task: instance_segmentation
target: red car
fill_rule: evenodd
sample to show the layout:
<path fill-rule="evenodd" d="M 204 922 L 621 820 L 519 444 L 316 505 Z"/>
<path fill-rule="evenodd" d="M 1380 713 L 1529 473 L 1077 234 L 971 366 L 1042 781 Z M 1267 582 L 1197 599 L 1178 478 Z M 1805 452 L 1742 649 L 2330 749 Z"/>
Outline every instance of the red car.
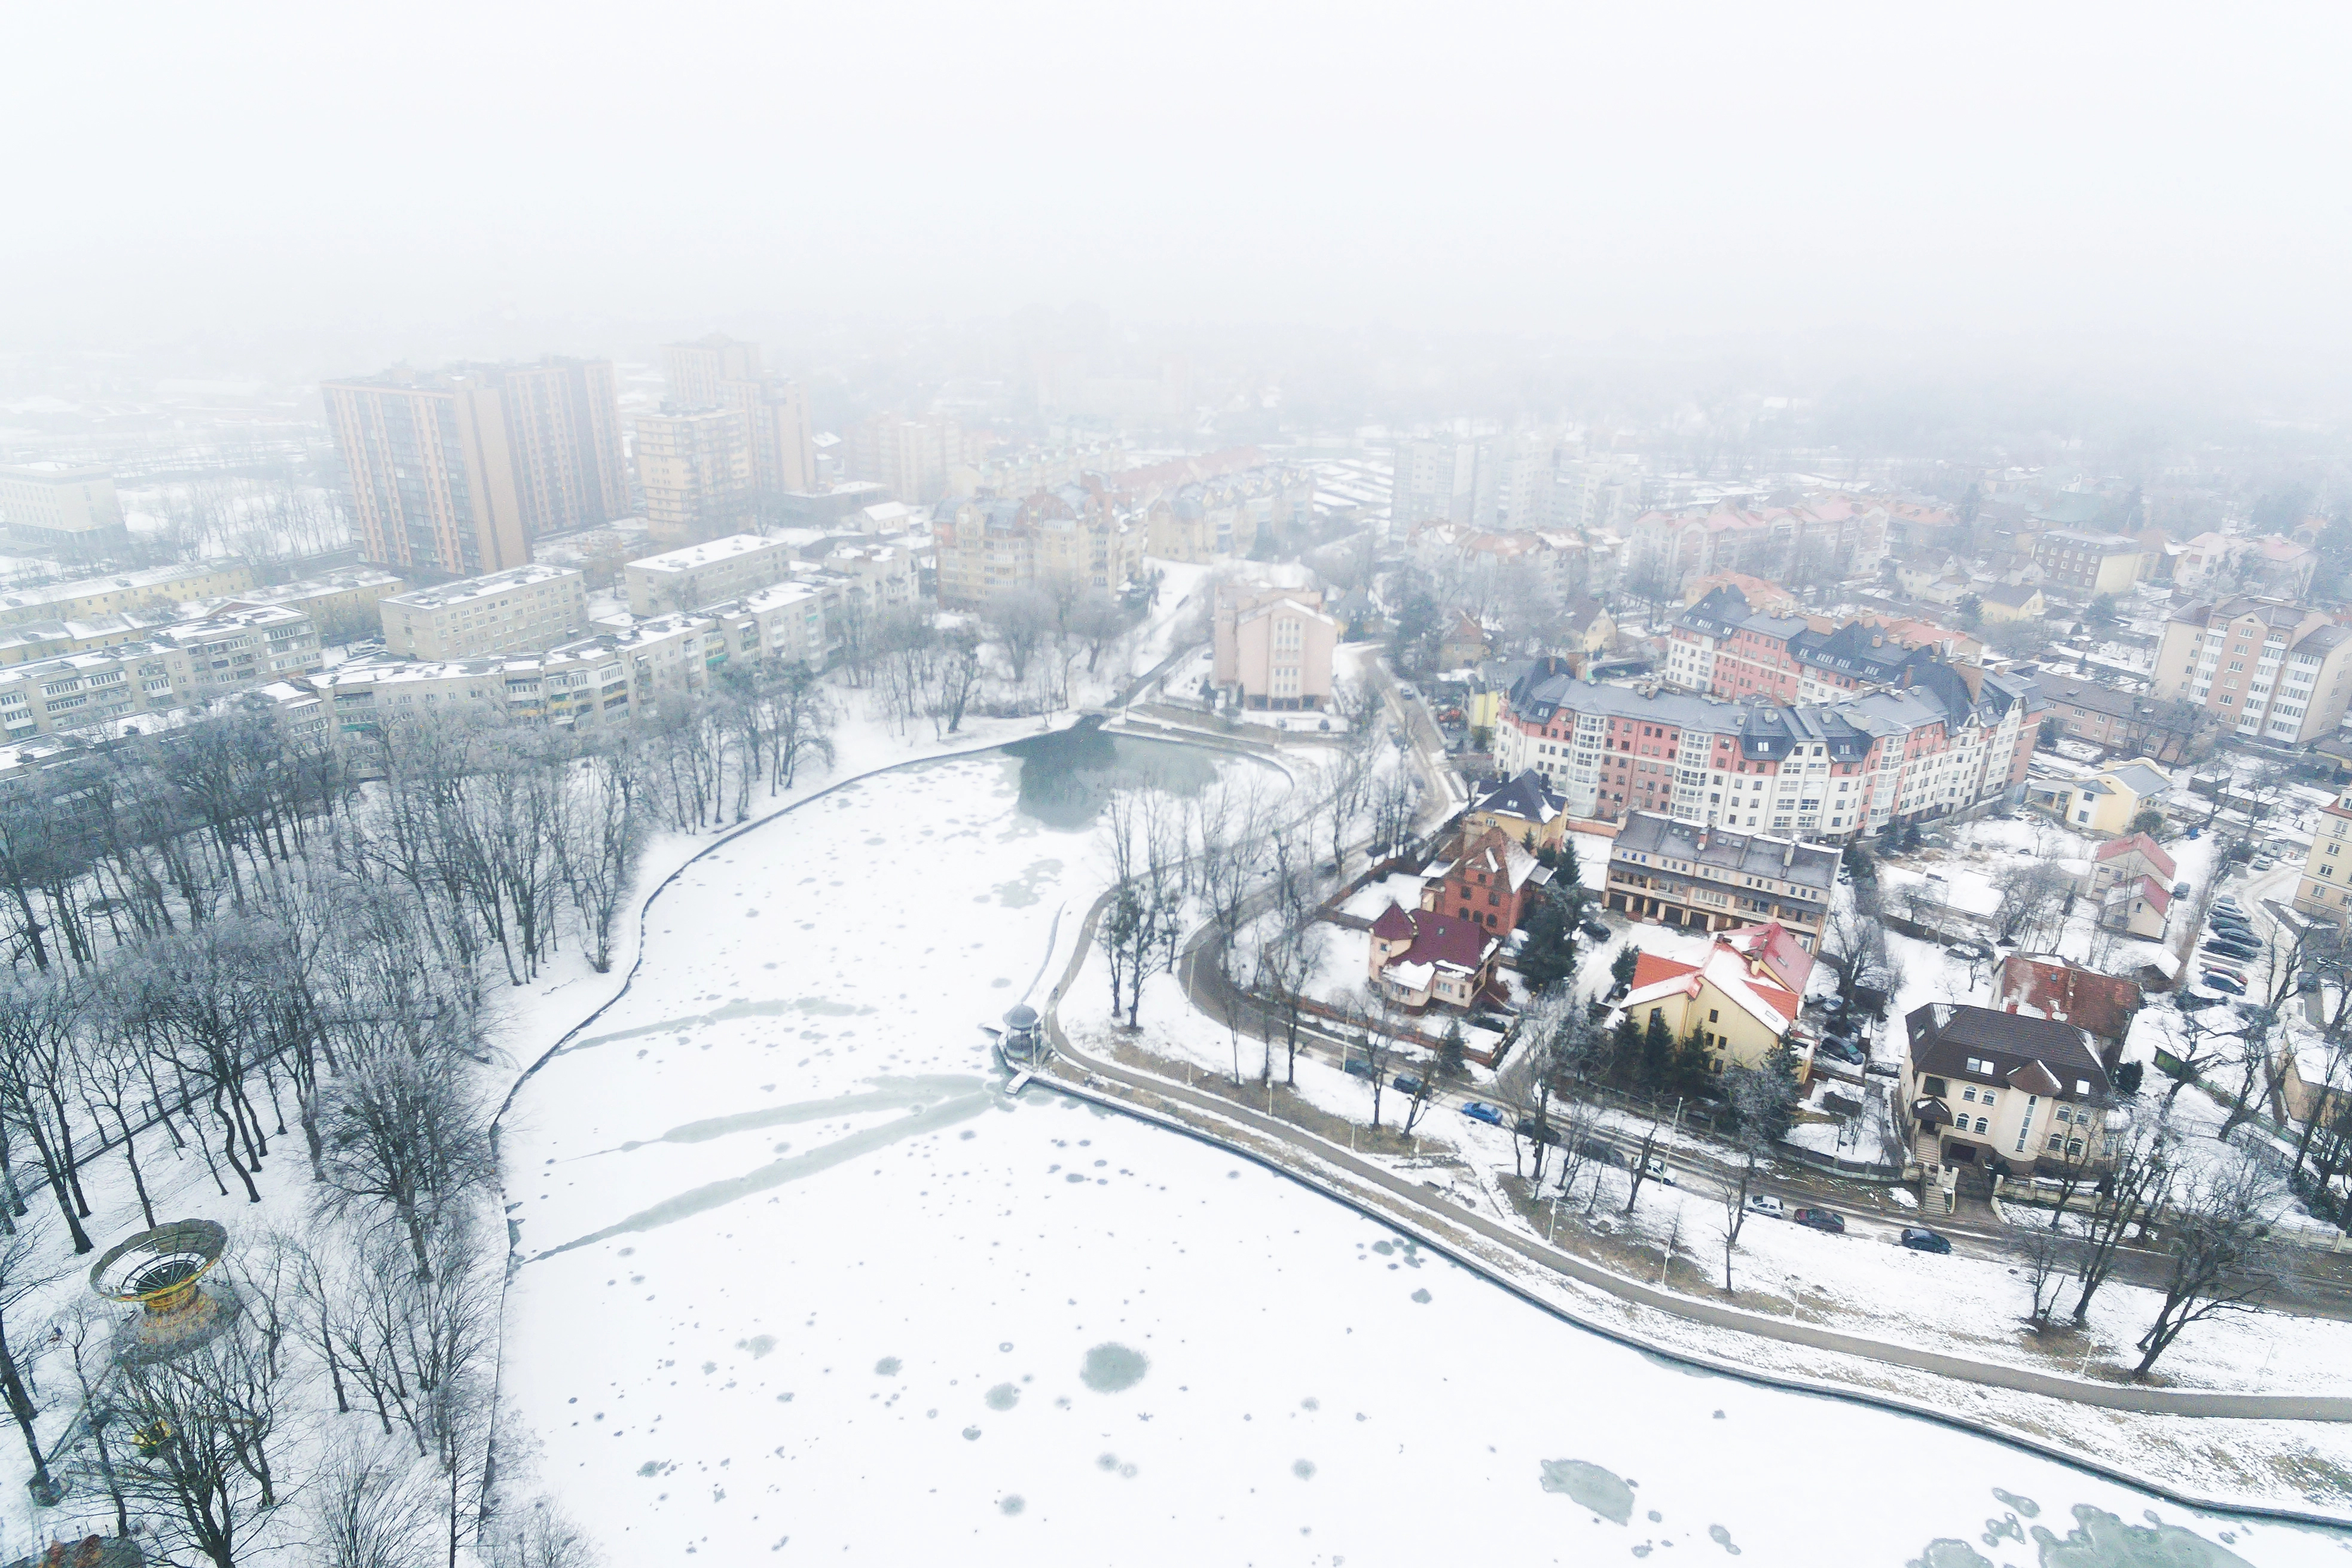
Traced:
<path fill-rule="evenodd" d="M 1843 1218 L 1838 1213 L 1824 1208 L 1809 1207 L 1794 1208 L 1790 1215 L 1796 1223 L 1827 1232 L 1843 1234 L 1845 1228 Z"/>

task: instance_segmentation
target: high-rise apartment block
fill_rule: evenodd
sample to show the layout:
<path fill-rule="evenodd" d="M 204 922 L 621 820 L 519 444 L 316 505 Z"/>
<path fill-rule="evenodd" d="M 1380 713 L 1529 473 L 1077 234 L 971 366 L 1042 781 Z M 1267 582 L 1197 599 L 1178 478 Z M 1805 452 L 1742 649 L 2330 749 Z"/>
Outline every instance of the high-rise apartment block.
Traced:
<path fill-rule="evenodd" d="M 550 564 L 529 564 L 486 576 L 384 597 L 380 601 L 386 649 L 394 654 L 436 660 L 473 657 L 546 648 L 585 631 L 589 617 L 583 571 Z"/>
<path fill-rule="evenodd" d="M 550 359 L 530 366 L 458 366 L 428 374 L 400 368 L 372 378 L 326 383 L 322 390 L 330 423 L 348 473 L 352 509 L 365 559 L 386 565 L 469 574 L 524 565 L 531 538 L 626 517 L 630 501 L 612 362 Z"/>
<path fill-rule="evenodd" d="M 763 372 L 760 347 L 715 335 L 692 342 L 664 345 L 659 352 L 672 407 L 687 411 L 726 407 L 741 414 L 750 455 L 751 489 L 761 498 L 809 489 L 816 478 L 806 402 L 796 383 Z"/>
<path fill-rule="evenodd" d="M 884 484 L 898 501 L 922 505 L 939 499 L 948 489 L 951 470 L 983 462 L 985 442 L 977 432 L 967 433 L 953 418 L 940 416 L 912 419 L 892 414 L 877 414 L 851 428 L 845 442 L 847 474 L 850 478 Z"/>
<path fill-rule="evenodd" d="M 658 547 L 673 548 L 741 531 L 751 523 L 753 505 L 753 463 L 745 414 L 734 408 L 707 407 L 686 413 L 667 411 L 636 416 L 635 455 L 650 538 Z"/>
<path fill-rule="evenodd" d="M 2187 605 L 2169 617 L 2159 645 L 2153 685 L 2158 700 L 2184 700 L 2216 716 L 2228 735 L 2295 746 L 2333 734 L 2352 701 L 2352 629 L 2336 624 L 2324 612 L 2281 601 L 2239 597 Z"/>

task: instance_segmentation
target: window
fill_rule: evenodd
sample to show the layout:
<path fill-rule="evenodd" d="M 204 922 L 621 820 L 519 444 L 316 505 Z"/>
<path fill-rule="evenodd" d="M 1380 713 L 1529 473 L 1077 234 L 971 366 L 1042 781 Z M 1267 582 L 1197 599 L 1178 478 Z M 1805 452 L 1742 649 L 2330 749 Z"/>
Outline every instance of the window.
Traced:
<path fill-rule="evenodd" d="M 1980 1116 L 1976 1119 L 1975 1125 L 1975 1132 L 1980 1134 L 1988 1132 L 1989 1123 L 1987 1118 Z"/>

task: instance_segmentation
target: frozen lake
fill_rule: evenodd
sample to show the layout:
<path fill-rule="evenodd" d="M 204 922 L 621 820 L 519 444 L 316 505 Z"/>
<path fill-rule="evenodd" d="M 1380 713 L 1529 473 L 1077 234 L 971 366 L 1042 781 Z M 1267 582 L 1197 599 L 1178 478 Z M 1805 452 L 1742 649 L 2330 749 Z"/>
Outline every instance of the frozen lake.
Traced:
<path fill-rule="evenodd" d="M 1775 1564 L 2282 1564 L 2347 1561 L 2339 1537 L 2201 1517 L 2092 1476 L 1933 1424 L 1686 1371 L 1582 1333 L 1328 1201 L 1212 1147 L 1038 1091 L 1006 1101 L 977 1027 L 1027 993 L 1054 944 L 1058 969 L 1101 875 L 1089 833 L 1048 827 L 1018 810 L 1015 762 L 995 758 L 925 764 L 847 788 L 757 831 L 692 868 L 652 908 L 646 965 L 634 989 L 523 1089 L 504 1136 L 523 1257 L 509 1299 L 504 1391 L 544 1446 L 540 1472 L 602 1540 L 612 1561 L 1319 1564 L 1717 1561 Z"/>

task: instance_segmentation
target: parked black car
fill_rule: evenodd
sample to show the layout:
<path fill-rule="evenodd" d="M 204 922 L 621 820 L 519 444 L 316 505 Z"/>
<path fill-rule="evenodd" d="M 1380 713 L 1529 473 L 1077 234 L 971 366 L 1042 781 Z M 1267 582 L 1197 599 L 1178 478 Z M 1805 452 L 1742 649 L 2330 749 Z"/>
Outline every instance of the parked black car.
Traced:
<path fill-rule="evenodd" d="M 1376 1077 L 1376 1071 L 1369 1058 L 1348 1056 L 1343 1062 L 1343 1070 L 1348 1073 L 1360 1078 L 1370 1079 Z"/>
<path fill-rule="evenodd" d="M 1952 1249 L 1948 1239 L 1931 1230 L 1923 1228 L 1906 1227 L 1901 1235 L 1901 1245 L 1907 1249 L 1937 1254 L 1948 1254 Z"/>
<path fill-rule="evenodd" d="M 1391 1088 L 1408 1094 L 1418 1094 L 1423 1087 L 1422 1080 L 1414 1074 L 1400 1072 L 1392 1079 Z M 1349 1071 L 1356 1071 L 1351 1065 Z"/>
<path fill-rule="evenodd" d="M 1542 1142 L 1552 1146 L 1561 1146 L 1564 1143 L 1564 1136 L 1560 1129 L 1552 1124 L 1531 1117 L 1520 1116 L 1515 1121 L 1514 1131 L 1517 1135 Z"/>
<path fill-rule="evenodd" d="M 1865 1053 L 1852 1041 L 1837 1037 L 1825 1037 L 1816 1044 L 1817 1054 L 1825 1054 L 1836 1060 L 1857 1065 L 1866 1061 Z"/>
<path fill-rule="evenodd" d="M 2258 944 L 2210 938 L 2205 945 L 2205 952 L 2243 961 L 2250 961 L 2259 956 L 2263 949 Z"/>
<path fill-rule="evenodd" d="M 1596 919 L 1588 918 L 1580 923 L 1579 929 L 1588 939 L 1595 943 L 1607 942 L 1612 935 L 1606 925 Z"/>
<path fill-rule="evenodd" d="M 1580 1145 L 1580 1153 L 1584 1159 L 1599 1165 L 1622 1167 L 1625 1163 L 1624 1157 L 1612 1145 L 1597 1138 L 1588 1138 Z"/>

